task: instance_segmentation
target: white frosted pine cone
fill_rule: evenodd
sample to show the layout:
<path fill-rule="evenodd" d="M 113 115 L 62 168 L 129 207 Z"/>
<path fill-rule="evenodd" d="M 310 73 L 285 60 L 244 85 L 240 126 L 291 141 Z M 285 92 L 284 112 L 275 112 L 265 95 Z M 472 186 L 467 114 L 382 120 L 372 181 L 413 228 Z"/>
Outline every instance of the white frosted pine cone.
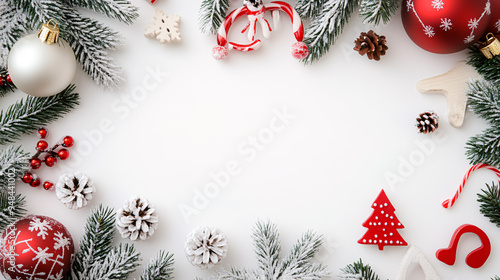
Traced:
<path fill-rule="evenodd" d="M 156 209 L 147 201 L 149 200 L 136 196 L 129 200 L 118 210 L 117 217 L 117 227 L 120 233 L 123 238 L 128 238 L 133 241 L 138 240 L 145 240 L 151 237 L 154 233 L 158 226 L 158 217 Z"/>
<path fill-rule="evenodd" d="M 79 172 L 75 172 L 77 173 L 71 174 L 67 173 L 62 175 L 56 185 L 56 195 L 58 199 L 70 209 L 76 210 L 81 208 L 87 205 L 92 198 L 92 194 L 96 191 L 95 190 L 94 182 L 85 175 Z"/>
<path fill-rule="evenodd" d="M 228 246 L 226 238 L 224 234 L 220 229 L 206 226 L 202 226 L 193 230 L 193 231 L 188 234 L 185 246 L 185 251 L 187 258 L 190 262 L 190 263 L 203 269 L 210 268 L 219 263 L 227 256 Z"/>

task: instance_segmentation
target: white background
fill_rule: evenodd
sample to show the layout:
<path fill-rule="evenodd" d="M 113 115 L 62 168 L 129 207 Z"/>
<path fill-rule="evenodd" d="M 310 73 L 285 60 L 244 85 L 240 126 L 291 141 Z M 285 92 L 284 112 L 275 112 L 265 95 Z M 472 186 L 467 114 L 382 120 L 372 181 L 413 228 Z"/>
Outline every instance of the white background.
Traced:
<path fill-rule="evenodd" d="M 354 38 L 373 26 L 365 26 L 356 14 L 329 53 L 311 66 L 305 66 L 291 57 L 288 50 L 294 39 L 288 18 L 282 14 L 281 28 L 263 41 L 263 48 L 250 54 L 231 51 L 226 61 L 216 61 L 211 56 L 212 47 L 216 45 L 216 37 L 199 33 L 197 18 L 200 1 L 159 0 L 153 5 L 143 0 L 134 0 L 140 8 L 140 17 L 133 26 L 127 26 L 92 13 L 88 13 L 124 34 L 124 45 L 111 54 L 123 68 L 126 78 L 119 89 L 112 91 L 100 89 L 79 68 L 75 82 L 81 98 L 81 105 L 62 119 L 48 126 L 52 143 L 68 133 L 77 140 L 70 161 L 58 163 L 58 168 L 45 168 L 38 174 L 44 179 L 55 181 L 65 171 L 82 171 L 95 181 L 97 192 L 89 207 L 76 211 L 69 210 L 55 198 L 55 193 L 18 184 L 18 190 L 27 196 L 29 213 L 51 216 L 66 225 L 77 243 L 82 236 L 85 220 L 91 209 L 100 204 L 118 209 L 126 200 L 135 195 L 146 197 L 157 207 L 160 217 L 159 229 L 151 240 L 135 243 L 145 262 L 162 248 L 175 254 L 175 279 L 186 279 L 209 275 L 214 271 L 203 271 L 189 264 L 183 253 L 184 243 L 188 232 L 200 225 L 217 226 L 225 232 L 230 245 L 229 253 L 222 266 L 257 267 L 251 237 L 252 229 L 258 219 L 268 219 L 277 224 L 285 254 L 304 231 L 311 229 L 325 236 L 325 244 L 318 258 L 337 276 L 340 268 L 361 258 L 372 266 L 382 279 L 395 279 L 406 247 L 386 247 L 382 252 L 375 246 L 360 245 L 356 242 L 367 230 L 360 225 L 372 214 L 371 204 L 383 187 L 406 229 L 398 230 L 408 243 L 420 248 L 442 279 L 488 279 L 498 273 L 499 229 L 480 214 L 475 194 L 496 178 L 490 171 L 477 171 L 469 181 L 463 194 L 453 209 L 445 210 L 440 203 L 455 192 L 463 176 L 470 166 L 464 154 L 466 140 L 486 127 L 485 123 L 468 111 L 464 126 L 458 129 L 451 127 L 447 120 L 447 105 L 444 96 L 420 94 L 415 88 L 417 81 L 446 72 L 458 61 L 466 58 L 466 51 L 450 55 L 431 54 L 418 48 L 406 35 L 398 12 L 389 25 L 375 28 L 377 33 L 387 36 L 389 49 L 380 62 L 371 61 L 352 50 Z M 447 247 L 455 228 L 466 223 L 477 225 L 491 237 L 493 252 L 483 268 L 473 270 L 464 263 L 465 256 L 481 244 L 474 235 L 465 235 L 461 242 L 456 264 L 451 267 L 439 262 L 434 256 L 437 249 Z M 155 7 L 181 16 L 182 43 L 162 45 L 156 40 L 145 38 L 143 32 L 153 16 Z M 180 211 L 182 205 L 193 207 L 193 199 L 212 179 L 210 174 L 220 172 L 232 160 L 240 163 L 239 174 L 230 178 L 230 183 L 188 220 Z M 251 158 L 238 149 L 267 128 L 276 112 L 285 110 L 294 118 Z M 431 136 L 417 134 L 414 126 L 416 115 L 431 108 L 441 116 L 439 135 Z M 139 95 L 142 83 L 156 69 L 169 74 L 153 89 Z M 21 142 L 26 150 L 34 151 L 36 135 L 26 135 Z M 2 108 L 23 97 L 24 93 L 18 92 L 1 99 Z M 237 35 L 246 22 L 243 18 L 232 30 L 230 37 L 239 42 L 246 42 Z M 385 177 L 390 173 L 401 176 L 403 181 L 391 185 Z M 421 271 L 414 269 L 407 279 L 424 279 Z M 101 122 L 110 123 L 112 128 L 99 131 Z M 232 1 L 232 8 L 238 7 L 241 1 Z M 427 151 L 416 144 L 426 142 Z M 404 162 L 410 162 L 411 168 L 403 168 Z M 116 242 L 127 242 L 117 235 Z"/>

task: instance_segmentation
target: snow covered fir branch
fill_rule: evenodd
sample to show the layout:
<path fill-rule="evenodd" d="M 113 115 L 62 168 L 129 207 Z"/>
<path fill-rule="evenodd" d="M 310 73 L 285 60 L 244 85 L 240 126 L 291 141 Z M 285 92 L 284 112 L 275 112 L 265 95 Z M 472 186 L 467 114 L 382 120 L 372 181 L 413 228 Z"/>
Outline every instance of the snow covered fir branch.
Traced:
<path fill-rule="evenodd" d="M 345 267 L 341 269 L 341 273 L 338 277 L 343 280 L 380 280 L 379 276 L 372 270 L 371 266 L 367 264 L 363 264 L 362 260 L 360 259 L 359 261 L 355 262 L 352 264 L 350 264 Z"/>
<path fill-rule="evenodd" d="M 491 59 L 486 58 L 480 51 L 478 46 L 474 45 L 470 47 L 469 55 L 467 63 L 475 68 L 480 75 L 481 73 L 486 80 L 492 82 L 500 86 L 500 55 L 495 56 Z"/>
<path fill-rule="evenodd" d="M 298 0 L 295 7 L 302 19 L 310 20 L 310 24 L 305 29 L 305 37 L 304 41 L 309 49 L 309 55 L 303 60 L 307 65 L 318 60 L 328 52 L 339 36 L 348 22 L 353 12 L 357 9 L 364 18 L 365 23 L 377 25 L 381 23 L 388 23 L 398 9 L 400 4 L 398 0 Z M 224 21 L 225 16 L 228 14 L 229 0 L 202 0 L 199 16 L 199 25 L 203 33 L 208 34 L 215 34 L 220 26 Z"/>
<path fill-rule="evenodd" d="M 0 68 L 0 97 L 2 97 L 6 94 L 15 90 L 15 86 L 12 83 L 8 82 L 7 81 L 7 76 L 8 74 L 6 69 L 4 68 Z M 0 54 L 1 57 L 2 55 L 2 58 L 4 54 Z"/>
<path fill-rule="evenodd" d="M 12 146 L 9 146 L 0 151 L 0 191 L 7 190 L 8 186 L 12 185 L 12 181 L 21 177 L 24 173 L 30 169 L 29 162 L 30 157 L 29 153 L 22 151 L 20 146 L 16 147 Z"/>
<path fill-rule="evenodd" d="M 25 208 L 26 202 L 24 197 L 20 194 L 14 195 L 7 190 L 0 190 L 0 232 L 3 232 L 7 226 L 24 216 L 27 212 Z"/>
<path fill-rule="evenodd" d="M 497 225 L 497 227 L 500 227 L 500 191 L 499 186 L 493 183 L 490 185 L 486 184 L 486 189 L 482 189 L 482 193 L 478 193 L 478 201 L 480 204 L 480 211 L 485 217 L 489 218 L 490 222 Z"/>
<path fill-rule="evenodd" d="M 322 245 L 322 236 L 316 234 L 310 231 L 302 235 L 302 236 L 293 247 L 289 254 L 281 259 L 281 249 L 277 227 L 269 221 L 258 221 L 254 228 L 253 239 L 256 254 L 259 265 L 258 269 L 252 269 L 232 267 L 225 269 L 218 270 L 210 279 L 215 280 L 244 280 L 267 279 L 285 280 L 286 279 L 303 279 L 318 280 L 330 278 L 330 273 L 324 265 L 311 262 L 314 256 Z"/>
<path fill-rule="evenodd" d="M 31 30 L 36 30 L 42 22 L 46 23 L 51 19 L 56 20 L 61 29 L 61 37 L 68 41 L 85 72 L 99 85 L 105 87 L 115 86 L 122 80 L 120 67 L 114 63 L 113 59 L 109 57 L 109 50 L 115 49 L 121 40 L 117 32 L 90 17 L 86 17 L 79 13 L 75 8 L 80 7 L 104 14 L 111 18 L 130 25 L 138 16 L 138 9 L 127 0 L 67 0 L 63 1 L 53 0 L 0 0 L 0 55 L 0 67 L 6 67 L 6 60 L 8 52 L 17 41 Z"/>
<path fill-rule="evenodd" d="M 114 236 L 116 231 L 115 226 L 116 215 L 114 209 L 107 207 L 100 206 L 93 210 L 87 220 L 84 235 L 81 240 L 79 246 L 79 251 L 77 252 L 70 271 L 64 279 L 71 280 L 98 279 L 126 279 L 139 267 L 140 253 L 136 251 L 134 245 L 124 244 L 121 243 L 116 246 L 112 246 Z M 172 254 L 161 251 L 152 259 L 144 269 L 140 278 L 142 280 L 165 279 L 172 279 L 174 259 Z"/>

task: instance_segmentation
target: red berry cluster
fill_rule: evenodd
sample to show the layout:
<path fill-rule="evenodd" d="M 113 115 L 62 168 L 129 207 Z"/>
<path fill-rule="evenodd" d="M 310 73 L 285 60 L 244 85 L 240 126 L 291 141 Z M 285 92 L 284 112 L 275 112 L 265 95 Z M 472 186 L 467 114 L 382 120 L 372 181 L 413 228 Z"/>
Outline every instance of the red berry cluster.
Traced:
<path fill-rule="evenodd" d="M 0 75 L 0 86 L 2 86 L 8 83 L 12 84 L 12 82 L 11 78 L 9 74 L 5 74 L 7 75 Z"/>
<path fill-rule="evenodd" d="M 30 160 L 30 165 L 32 169 L 39 169 L 44 162 L 46 166 L 50 167 L 54 166 L 57 162 L 57 158 L 60 158 L 62 160 L 66 160 L 69 156 L 69 152 L 66 148 L 73 146 L 74 142 L 73 138 L 70 136 L 66 136 L 57 143 L 52 148 L 48 149 L 49 146 L 46 140 L 45 140 L 49 132 L 44 128 L 40 128 L 38 131 L 39 138 L 42 139 L 37 143 L 36 148 L 37 152 Z M 41 182 L 37 175 L 30 172 L 27 172 L 23 175 L 22 180 L 23 182 L 28 184 L 33 187 L 36 187 L 40 186 Z M 43 184 L 43 189 L 49 190 L 53 188 L 53 183 L 49 181 L 45 181 Z M 65 147 L 56 151 L 60 146 Z M 43 161 L 41 160 L 41 156 L 43 156 Z"/>

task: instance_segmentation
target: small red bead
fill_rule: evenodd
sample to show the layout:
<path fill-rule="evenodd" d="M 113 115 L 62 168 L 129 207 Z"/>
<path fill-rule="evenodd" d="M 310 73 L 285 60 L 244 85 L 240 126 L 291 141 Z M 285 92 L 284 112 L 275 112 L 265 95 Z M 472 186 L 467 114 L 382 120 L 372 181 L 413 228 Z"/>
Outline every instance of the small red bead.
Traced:
<path fill-rule="evenodd" d="M 12 81 L 10 75 L 8 75 L 6 76 L 6 80 L 8 83 L 12 83 Z"/>
<path fill-rule="evenodd" d="M 69 151 L 66 149 L 62 149 L 58 151 L 58 155 L 61 160 L 66 160 L 69 156 Z"/>
<path fill-rule="evenodd" d="M 51 190 L 53 188 L 54 184 L 52 182 L 48 181 L 47 181 L 43 183 L 43 188 L 46 190 Z"/>
<path fill-rule="evenodd" d="M 63 143 L 61 144 L 65 147 L 69 147 L 73 146 L 74 142 L 74 140 L 71 136 L 67 136 L 63 138 Z"/>
<path fill-rule="evenodd" d="M 36 187 L 40 186 L 41 182 L 39 178 L 36 178 L 30 182 L 30 186 L 35 187 Z"/>
<path fill-rule="evenodd" d="M 22 180 L 23 182 L 28 184 L 32 182 L 33 180 L 33 174 L 28 172 L 27 172 L 23 175 Z"/>
<path fill-rule="evenodd" d="M 45 140 L 42 140 L 38 141 L 36 148 L 39 151 L 44 151 L 48 148 L 48 144 Z"/>
<path fill-rule="evenodd" d="M 31 168 L 36 169 L 40 168 L 42 161 L 38 158 L 33 158 L 30 160 L 30 164 Z"/>
<path fill-rule="evenodd" d="M 49 167 L 50 167 L 54 166 L 57 162 L 57 158 L 52 155 L 47 155 L 44 160 L 45 164 Z"/>
<path fill-rule="evenodd" d="M 4 81 L 2 77 L 0 77 L 0 86 L 3 86 L 4 85 Z"/>
<path fill-rule="evenodd" d="M 44 128 L 40 128 L 38 131 L 39 137 L 42 139 L 46 138 L 48 134 L 48 131 Z"/>

